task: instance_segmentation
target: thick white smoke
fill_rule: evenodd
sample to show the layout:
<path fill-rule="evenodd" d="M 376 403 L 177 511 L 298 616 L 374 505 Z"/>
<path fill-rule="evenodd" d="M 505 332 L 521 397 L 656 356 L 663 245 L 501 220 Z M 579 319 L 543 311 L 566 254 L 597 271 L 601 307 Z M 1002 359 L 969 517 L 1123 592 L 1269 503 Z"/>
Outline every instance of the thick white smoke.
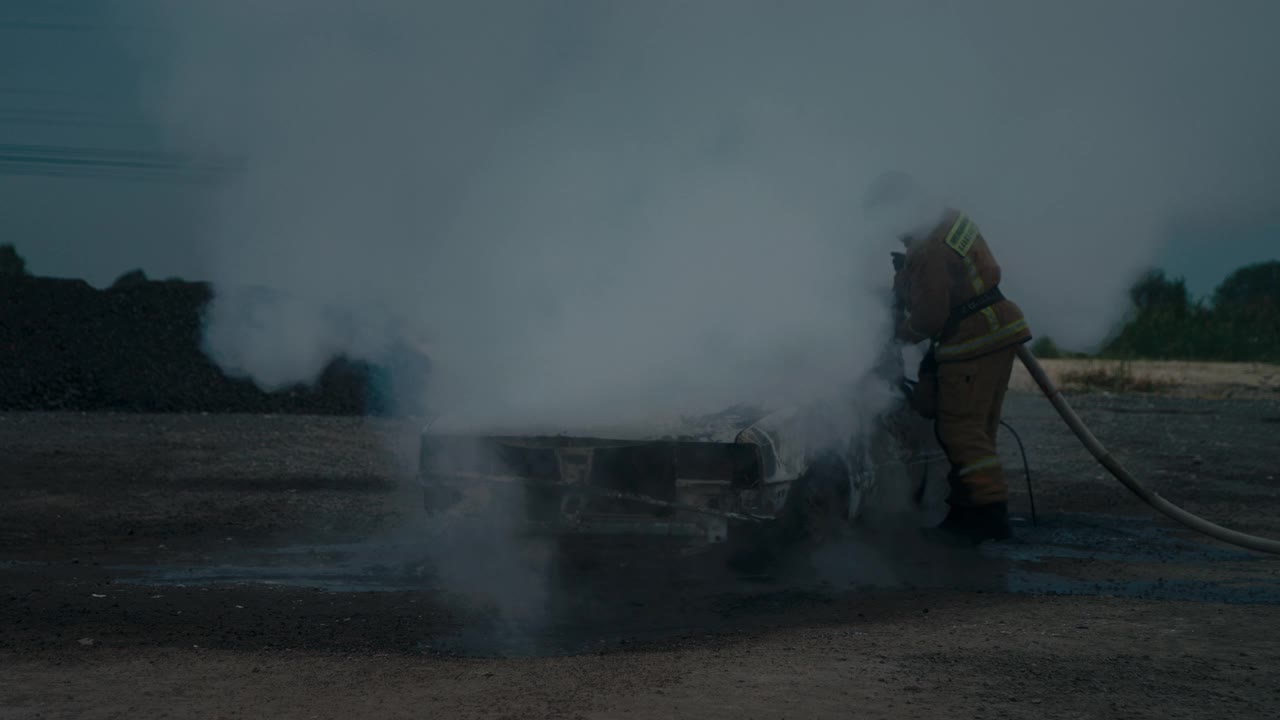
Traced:
<path fill-rule="evenodd" d="M 333 352 L 377 357 L 396 337 L 421 342 L 436 364 L 436 406 L 473 421 L 590 422 L 721 406 L 740 401 L 792 402 L 821 395 L 870 367 L 884 337 L 891 238 L 873 235 L 858 213 L 865 183 L 885 169 L 902 169 L 972 214 L 1005 267 L 1005 290 L 1027 310 L 1034 329 L 1075 347 L 1096 343 L 1124 310 L 1124 290 L 1135 272 L 1151 261 L 1176 213 L 1226 207 L 1246 213 L 1272 201 L 1277 180 L 1265 174 L 1276 159 L 1273 4 L 1232 3 L 1231 12 L 1190 0 L 1159 3 L 1049 2 L 656 2 L 279 0 L 168 4 L 173 63 L 157 86 L 155 107 L 184 145 L 243 157 L 245 171 L 220 199 L 220 220 L 207 239 L 220 294 L 207 336 L 213 356 L 269 385 L 311 379 Z M 291 299 L 285 303 L 250 303 L 238 287 L 275 287 Z"/>

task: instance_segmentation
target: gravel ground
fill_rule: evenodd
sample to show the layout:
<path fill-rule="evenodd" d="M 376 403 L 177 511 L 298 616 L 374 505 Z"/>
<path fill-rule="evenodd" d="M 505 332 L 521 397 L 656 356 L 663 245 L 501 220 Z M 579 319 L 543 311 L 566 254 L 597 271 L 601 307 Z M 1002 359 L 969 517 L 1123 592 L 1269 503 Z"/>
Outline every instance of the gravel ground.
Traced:
<path fill-rule="evenodd" d="M 1006 414 L 1029 448 L 1039 522 L 1033 526 L 1021 473 L 1013 475 L 1018 534 L 1013 542 L 966 551 L 932 549 L 906 528 L 878 525 L 766 576 L 734 576 L 707 558 L 630 558 L 589 573 L 566 574 L 539 549 L 432 544 L 421 524 L 410 476 L 415 428 L 401 423 L 340 418 L 202 415 L 0 414 L 0 718 L 137 717 L 756 717 L 1262 718 L 1280 716 L 1280 563 L 1189 535 L 1151 512 L 1098 469 L 1037 396 L 1015 394 Z M 1097 435 L 1159 492 L 1187 509 L 1241 530 L 1280 537 L 1280 402 L 1095 395 L 1072 399 Z M 1013 465 L 1017 447 L 1006 437 L 1004 451 Z"/>

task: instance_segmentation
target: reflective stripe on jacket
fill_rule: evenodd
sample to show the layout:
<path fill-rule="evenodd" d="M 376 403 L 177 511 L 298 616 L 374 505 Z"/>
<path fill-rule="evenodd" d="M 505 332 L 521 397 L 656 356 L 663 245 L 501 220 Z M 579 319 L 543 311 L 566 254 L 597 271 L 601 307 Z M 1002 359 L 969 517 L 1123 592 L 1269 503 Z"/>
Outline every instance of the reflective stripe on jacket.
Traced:
<path fill-rule="evenodd" d="M 898 332 L 898 338 L 912 342 L 931 339 L 937 342 L 935 352 L 938 362 L 969 360 L 1006 347 L 1029 341 L 1031 334 L 1021 310 L 1010 300 L 1004 299 L 962 320 L 948 337 L 940 337 L 953 308 L 998 284 L 1001 278 L 1001 271 L 980 231 L 970 218 L 958 211 L 950 211 L 927 237 L 911 243 L 906 251 L 906 267 L 895 276 L 895 289 L 908 314 Z"/>

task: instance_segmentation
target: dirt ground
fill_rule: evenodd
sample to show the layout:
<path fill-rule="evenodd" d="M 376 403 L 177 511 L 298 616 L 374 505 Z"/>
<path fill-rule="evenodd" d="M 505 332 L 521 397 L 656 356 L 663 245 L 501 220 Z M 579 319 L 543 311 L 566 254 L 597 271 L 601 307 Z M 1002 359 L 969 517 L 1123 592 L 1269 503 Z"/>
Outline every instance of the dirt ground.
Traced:
<path fill-rule="evenodd" d="M 1187 361 L 1126 361 L 1091 359 L 1040 359 L 1042 364 L 1055 383 L 1065 388 L 1081 391 L 1102 390 L 1145 384 L 1158 386 L 1161 395 L 1213 399 L 1246 398 L 1255 399 L 1280 399 L 1280 365 L 1261 363 L 1195 362 Z M 1016 364 L 1010 387 L 1022 391 L 1031 392 L 1035 390 L 1034 382 L 1021 364 Z"/>
<path fill-rule="evenodd" d="M 1032 524 L 1024 477 L 1012 472 L 1017 537 L 970 551 L 934 549 L 909 528 L 878 522 L 835 545 L 764 575 L 733 575 L 712 559 L 653 556 L 572 574 L 540 555 L 519 556 L 495 547 L 440 546 L 424 529 L 410 478 L 415 428 L 390 422 L 336 418 L 200 415 L 0 414 L 0 718 L 149 718 L 153 717 L 704 718 L 1280 718 L 1280 558 L 1261 557 L 1191 535 L 1152 513 L 1098 469 L 1038 396 L 1013 394 L 1005 413 L 1029 450 L 1038 523 Z M 1092 394 L 1072 399 L 1098 436 L 1160 493 L 1194 512 L 1242 530 L 1280 538 L 1280 398 L 1215 400 Z M 1002 446 L 1010 468 L 1021 463 L 1010 435 Z"/>

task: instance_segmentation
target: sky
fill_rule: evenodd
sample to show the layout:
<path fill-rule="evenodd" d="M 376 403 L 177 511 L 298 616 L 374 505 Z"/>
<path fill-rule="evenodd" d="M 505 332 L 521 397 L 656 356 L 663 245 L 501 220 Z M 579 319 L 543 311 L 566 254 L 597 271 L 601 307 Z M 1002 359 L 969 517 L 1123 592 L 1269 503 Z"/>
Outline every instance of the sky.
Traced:
<path fill-rule="evenodd" d="M 1078 348 L 1098 343 L 1123 312 L 1124 290 L 1142 268 L 1163 266 L 1204 295 L 1234 267 L 1280 255 L 1280 92 L 1272 76 L 1280 51 L 1268 33 L 1280 20 L 1280 6 L 1259 0 L 1146 2 L 730 0 L 634 3 L 579 0 L 172 2 L 156 0 L 0 0 L 0 242 L 15 242 L 36 274 L 83 277 L 100 286 L 129 270 L 213 281 L 220 290 L 206 342 L 223 366 L 270 386 L 308 378 L 335 352 L 380 353 L 397 337 L 413 335 L 450 366 L 459 409 L 483 388 L 476 413 L 574 411 L 626 402 L 660 408 L 675 396 L 719 402 L 750 386 L 803 395 L 869 366 L 878 342 L 891 242 L 858 215 L 859 194 L 877 173 L 903 169 L 975 217 L 1005 269 L 1004 289 L 1027 311 L 1033 328 Z M 235 288 L 271 284 L 300 301 L 267 307 Z"/>
<path fill-rule="evenodd" d="M 167 31 L 161 23 L 144 21 L 147 0 L 0 0 L 0 145 L 32 143 L 120 151 L 163 151 L 171 149 L 155 119 L 144 108 L 141 96 L 168 59 L 155 38 Z M 18 244 L 33 270 L 49 275 L 83 277 L 101 286 L 134 266 L 155 276 L 207 277 L 208 273 L 195 230 L 205 221 L 202 189 L 159 181 L 35 177 L 0 174 L 0 193 L 6 209 L 0 216 L 0 239 Z M 1229 271 L 1245 263 L 1277 257 L 1280 252 L 1280 219 L 1274 217 L 1201 219 L 1185 230 L 1171 217 L 1166 243 L 1152 262 L 1186 278 L 1193 293 L 1206 294 Z M 1217 52 L 1214 42 L 1231 44 L 1231 37 L 1199 37 L 1187 44 L 1187 55 L 1211 59 Z M 1264 3 L 1233 1 L 1216 4 L 1218 14 L 1254 13 L 1275 19 Z M 977 12 L 999 13 L 1001 3 L 977 2 Z M 1107 23 L 1107 13 L 1099 13 L 1097 23 Z M 1274 105 L 1262 109 L 1274 114 Z"/>
<path fill-rule="evenodd" d="M 0 0 L 0 144 L 12 155 L 13 146 L 61 147 L 118 153 L 167 151 L 162 130 L 144 112 L 141 95 L 149 69 L 162 61 L 149 51 L 158 28 L 124 22 L 111 2 L 42 0 Z M 0 164 L 0 193 L 5 211 L 0 214 L 0 238 L 17 246 L 33 273 L 85 278 L 96 285 L 108 284 L 126 271 L 139 267 L 156 276 L 200 277 L 203 273 L 194 232 L 202 206 L 201 191 L 186 184 L 175 186 L 167 180 L 122 179 L 121 173 L 108 177 L 50 177 L 26 174 L 26 165 Z"/>

